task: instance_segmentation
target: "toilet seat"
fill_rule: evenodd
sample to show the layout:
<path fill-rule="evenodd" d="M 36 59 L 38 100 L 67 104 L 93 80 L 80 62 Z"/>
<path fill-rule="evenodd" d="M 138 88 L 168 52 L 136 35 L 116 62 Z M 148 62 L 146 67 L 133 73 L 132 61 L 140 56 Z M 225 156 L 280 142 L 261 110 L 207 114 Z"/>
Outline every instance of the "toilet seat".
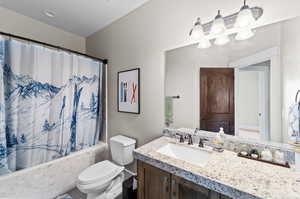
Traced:
<path fill-rule="evenodd" d="M 118 166 L 111 162 L 107 160 L 105 160 L 90 167 L 85 170 L 79 175 L 78 180 L 78 185 L 82 186 L 89 185 L 97 184 L 98 187 L 106 184 L 113 180 L 116 177 L 124 170 L 124 167 Z"/>

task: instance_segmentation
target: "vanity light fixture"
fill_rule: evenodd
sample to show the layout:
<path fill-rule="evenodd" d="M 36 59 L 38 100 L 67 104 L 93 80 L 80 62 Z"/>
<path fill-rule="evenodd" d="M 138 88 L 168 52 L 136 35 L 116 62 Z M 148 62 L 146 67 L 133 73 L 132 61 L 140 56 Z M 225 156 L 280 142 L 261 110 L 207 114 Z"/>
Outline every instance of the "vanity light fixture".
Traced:
<path fill-rule="evenodd" d="M 211 43 L 208 38 L 207 39 L 205 35 L 203 38 L 199 40 L 198 47 L 198 48 L 205 49 L 211 47 Z"/>
<path fill-rule="evenodd" d="M 235 24 L 235 27 L 238 28 L 244 29 L 245 28 L 251 28 L 251 26 L 255 23 L 255 19 L 252 12 L 250 8 L 246 3 L 246 0 L 244 0 L 244 4 L 240 10 L 237 17 Z"/>
<path fill-rule="evenodd" d="M 199 48 L 208 48 L 212 45 L 211 44 L 209 40 L 206 36 L 204 32 L 203 27 L 201 23 L 201 19 L 199 18 L 198 17 L 196 22 L 195 22 L 194 26 L 191 31 L 190 33 L 191 37 L 199 42 L 198 47 Z"/>
<path fill-rule="evenodd" d="M 213 22 L 213 24 L 211 28 L 210 34 L 217 36 L 220 36 L 226 33 L 227 28 L 226 28 L 224 20 L 221 14 L 221 12 L 222 11 L 218 10 L 218 13 Z"/>
<path fill-rule="evenodd" d="M 236 13 L 223 17 L 220 10 L 219 10 L 217 15 L 214 20 L 209 22 L 205 24 L 202 24 L 200 18 L 197 18 L 197 20 L 189 34 L 191 38 L 199 43 L 197 48 L 208 48 L 212 45 L 209 39 L 215 39 L 214 44 L 217 45 L 223 45 L 227 44 L 230 40 L 229 38 L 229 34 L 236 34 L 235 39 L 238 40 L 245 40 L 250 38 L 254 36 L 254 31 L 252 30 L 253 26 L 258 19 L 263 15 L 263 9 L 259 7 L 250 7 L 246 4 L 246 0 L 244 0 L 244 4 L 240 10 Z"/>
<path fill-rule="evenodd" d="M 250 38 L 254 36 L 254 32 L 252 31 L 252 27 L 255 22 L 255 19 L 252 12 L 250 8 L 246 3 L 246 0 L 244 0 L 244 4 L 240 10 L 238 15 L 234 26 L 238 29 L 238 32 L 235 38 L 237 40 L 245 40 Z"/>
<path fill-rule="evenodd" d="M 190 36 L 194 39 L 202 39 L 200 38 L 205 36 L 204 33 L 203 28 L 201 23 L 201 19 L 199 18 L 197 18 L 197 20 L 194 25 L 194 26 L 191 31 L 190 34 Z"/>

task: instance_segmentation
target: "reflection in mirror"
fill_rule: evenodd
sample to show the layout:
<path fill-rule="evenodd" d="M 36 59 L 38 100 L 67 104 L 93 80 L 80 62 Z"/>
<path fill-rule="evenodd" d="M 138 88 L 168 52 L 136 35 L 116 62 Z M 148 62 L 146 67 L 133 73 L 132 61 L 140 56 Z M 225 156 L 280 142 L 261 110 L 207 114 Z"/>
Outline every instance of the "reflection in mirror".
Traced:
<path fill-rule="evenodd" d="M 208 131 L 217 132 L 222 126 L 226 134 L 238 136 L 242 138 L 287 143 L 295 140 L 297 133 L 299 136 L 299 119 L 298 102 L 295 103 L 295 96 L 300 87 L 300 55 L 300 32 L 298 28 L 300 24 L 300 17 L 291 19 L 255 29 L 255 36 L 248 40 L 238 41 L 233 39 L 235 35 L 230 35 L 231 42 L 222 46 L 213 46 L 207 49 L 198 49 L 196 44 L 175 49 L 166 52 L 165 93 L 166 97 L 165 104 L 165 125 L 172 128 L 188 128 L 193 129 L 197 128 Z M 180 98 L 171 98 L 179 94 Z"/>
<path fill-rule="evenodd" d="M 236 109 L 237 121 L 237 135 L 243 138 L 249 138 L 258 139 L 269 140 L 269 101 L 269 96 L 270 90 L 269 86 L 270 76 L 270 61 L 266 61 L 268 62 L 248 66 L 239 68 L 236 69 L 235 78 L 237 91 L 235 96 L 237 111 Z"/>

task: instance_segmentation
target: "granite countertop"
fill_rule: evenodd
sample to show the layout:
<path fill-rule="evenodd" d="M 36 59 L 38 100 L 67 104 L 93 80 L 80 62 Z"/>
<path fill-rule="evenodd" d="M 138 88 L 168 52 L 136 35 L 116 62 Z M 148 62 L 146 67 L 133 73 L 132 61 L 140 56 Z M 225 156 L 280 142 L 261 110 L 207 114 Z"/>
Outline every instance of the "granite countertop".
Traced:
<path fill-rule="evenodd" d="M 157 152 L 155 151 L 167 143 L 177 143 L 175 139 L 163 136 L 135 150 L 134 155 L 135 158 L 190 181 L 227 196 L 238 199 L 262 198 L 267 199 L 300 199 L 300 173 L 294 172 L 294 169 L 290 169 L 239 157 L 233 152 L 225 150 L 223 153 L 213 152 L 209 161 L 206 165 L 202 167 L 180 160 L 175 159 Z"/>

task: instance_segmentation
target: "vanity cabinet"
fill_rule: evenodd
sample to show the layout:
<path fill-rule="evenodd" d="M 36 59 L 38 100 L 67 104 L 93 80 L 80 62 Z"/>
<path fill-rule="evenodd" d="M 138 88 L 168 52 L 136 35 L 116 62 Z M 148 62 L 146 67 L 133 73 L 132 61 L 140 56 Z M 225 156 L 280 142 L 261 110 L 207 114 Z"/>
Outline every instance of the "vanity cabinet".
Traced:
<path fill-rule="evenodd" d="M 185 180 L 181 178 L 176 176 L 172 176 L 171 179 L 171 199 L 209 199 L 210 193 L 210 191 L 209 190 L 205 188 L 190 182 Z"/>
<path fill-rule="evenodd" d="M 144 163 L 140 161 L 138 161 L 138 199 L 170 199 L 171 185 L 171 174 Z"/>
<path fill-rule="evenodd" d="M 138 161 L 138 199 L 229 199 L 229 198 L 220 194 L 195 184 L 177 176 L 171 174 L 141 161 Z"/>

